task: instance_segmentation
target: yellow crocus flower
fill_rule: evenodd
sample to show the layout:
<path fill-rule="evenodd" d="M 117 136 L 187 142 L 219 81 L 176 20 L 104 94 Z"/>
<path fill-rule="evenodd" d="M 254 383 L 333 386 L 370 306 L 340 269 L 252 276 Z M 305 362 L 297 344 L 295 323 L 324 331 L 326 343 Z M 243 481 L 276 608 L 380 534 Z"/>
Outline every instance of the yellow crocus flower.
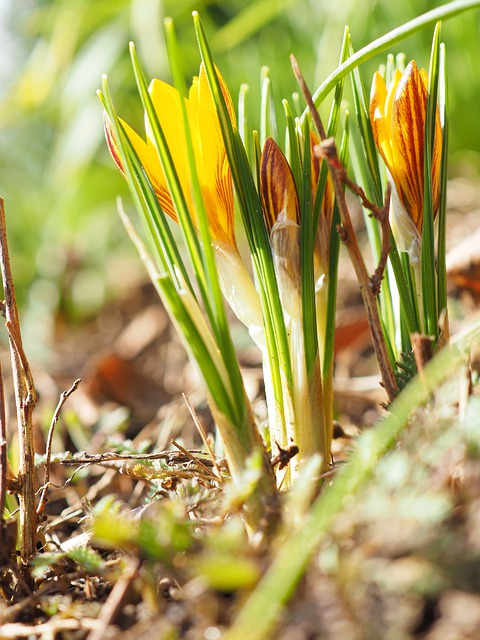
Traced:
<path fill-rule="evenodd" d="M 424 201 L 424 164 L 425 130 L 428 78 L 425 69 L 419 70 L 415 62 L 411 61 L 403 73 L 397 69 L 388 89 L 383 77 L 377 72 L 373 80 L 370 99 L 370 118 L 375 142 L 390 174 L 392 186 L 392 227 L 400 249 L 410 251 L 416 240 L 420 242 L 422 230 Z M 439 115 L 437 110 L 432 168 L 432 187 L 434 216 L 438 209 L 440 197 L 439 189 L 440 183 L 441 134 Z"/>
<path fill-rule="evenodd" d="M 188 96 L 185 101 L 195 157 L 196 168 L 209 221 L 212 241 L 229 245 L 236 249 L 234 226 L 234 207 L 232 179 L 217 113 L 203 63 L 198 77 L 194 77 Z M 192 194 L 186 139 L 181 108 L 181 96 L 175 88 L 160 80 L 154 78 L 148 88 L 156 113 L 168 145 L 189 211 L 196 227 L 196 217 Z M 178 218 L 148 120 L 146 115 L 146 141 L 125 122 L 121 121 L 129 138 L 150 181 L 163 211 L 177 222 Z M 121 172 L 125 174 L 117 144 L 108 117 L 105 115 L 105 133 L 111 155 Z M 232 123 L 235 119 L 233 103 L 223 78 L 216 70 Z"/>

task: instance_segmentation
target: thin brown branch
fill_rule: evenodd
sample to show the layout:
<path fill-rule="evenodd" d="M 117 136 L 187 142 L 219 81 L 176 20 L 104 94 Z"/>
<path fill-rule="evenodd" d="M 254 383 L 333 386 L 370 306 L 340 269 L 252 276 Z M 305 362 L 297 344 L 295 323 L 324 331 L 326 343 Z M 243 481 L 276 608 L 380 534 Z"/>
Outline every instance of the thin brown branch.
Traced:
<path fill-rule="evenodd" d="M 216 479 L 216 477 L 214 473 L 204 465 L 202 461 L 194 455 L 173 439 L 172 438 L 171 443 L 177 448 L 201 469 L 211 478 Z"/>
<path fill-rule="evenodd" d="M 6 424 L 5 402 L 3 378 L 2 366 L 0 360 L 0 544 L 3 544 L 4 532 L 4 528 L 3 517 L 7 487 L 7 462 L 8 458 Z"/>
<path fill-rule="evenodd" d="M 0 261 L 5 301 L 4 310 L 9 336 L 18 425 L 20 458 L 18 476 L 20 483 L 19 499 L 20 513 L 20 555 L 24 562 L 35 552 L 37 521 L 35 503 L 35 470 L 32 414 L 36 403 L 36 393 L 29 365 L 22 346 L 21 333 L 9 256 L 6 228 L 6 221 L 3 198 L 0 198 Z"/>
<path fill-rule="evenodd" d="M 145 460 L 155 460 L 162 459 L 178 463 L 182 463 L 186 462 L 191 458 L 168 449 L 167 451 L 152 453 L 146 453 L 122 454 L 114 452 L 106 452 L 98 454 L 89 454 L 84 452 L 73 457 L 60 458 L 57 461 L 61 464 L 68 466 L 84 465 L 109 463 L 116 461 Z M 189 453 L 205 455 L 204 451 L 194 450 Z M 205 458 L 202 464 L 209 465 L 210 463 L 209 458 Z"/>
<path fill-rule="evenodd" d="M 36 392 L 29 364 L 23 346 L 20 331 L 20 326 L 9 320 L 7 320 L 5 325 L 9 334 L 9 337 L 17 356 L 23 372 L 26 395 L 26 402 L 32 404 L 36 404 Z"/>
<path fill-rule="evenodd" d="M 376 292 L 368 273 L 358 244 L 346 201 L 343 187 L 342 172 L 343 168 L 340 164 L 336 152 L 334 139 L 328 139 L 320 143 L 320 152 L 329 164 L 342 226 L 339 230 L 340 236 L 347 249 L 356 274 L 365 308 L 371 334 L 373 345 L 378 363 L 382 380 L 382 384 L 386 391 L 389 402 L 393 401 L 398 392 L 398 386 L 389 357 L 379 315 Z"/>
<path fill-rule="evenodd" d="M 393 401 L 398 391 L 398 387 L 388 353 L 381 325 L 375 291 L 375 284 L 369 276 L 358 244 L 345 197 L 344 184 L 353 185 L 346 175 L 346 171 L 338 158 L 334 138 L 326 139 L 325 131 L 319 114 L 314 104 L 313 99 L 295 58 L 291 56 L 292 66 L 298 82 L 310 111 L 311 116 L 322 141 L 315 151 L 327 161 L 331 175 L 342 226 L 338 228 L 341 238 L 347 249 L 356 274 L 365 308 L 370 329 L 372 340 L 383 383 L 389 402 Z M 383 249 L 380 266 L 382 276 L 384 267 L 381 263 L 386 260 Z M 383 231 L 383 248 L 386 248 L 385 233 Z"/>
<path fill-rule="evenodd" d="M 137 558 L 131 558 L 114 586 L 101 610 L 98 620 L 98 626 L 87 636 L 87 640 L 102 640 L 106 634 L 107 630 L 114 622 L 123 604 L 134 581 L 137 577 L 142 562 Z"/>
<path fill-rule="evenodd" d="M 224 484 L 224 480 L 217 462 L 217 459 L 214 454 L 204 428 L 197 416 L 195 411 L 188 397 L 184 394 L 182 394 L 185 402 L 199 434 L 207 450 L 219 481 L 222 486 Z"/>
<path fill-rule="evenodd" d="M 391 247 L 390 238 L 389 210 L 390 206 L 391 187 L 388 183 L 385 199 L 385 206 L 380 210 L 381 214 L 381 217 L 375 216 L 379 221 L 381 226 L 381 234 L 382 240 L 381 251 L 378 265 L 370 279 L 372 290 L 375 296 L 378 296 L 386 267 Z"/>
<path fill-rule="evenodd" d="M 37 507 L 37 514 L 41 514 L 45 507 L 47 500 L 47 493 L 50 480 L 51 453 L 52 449 L 52 445 L 55 428 L 58 422 L 61 411 L 66 401 L 77 389 L 82 379 L 76 379 L 72 385 L 68 390 L 61 393 L 60 398 L 52 418 L 48 433 L 46 447 L 46 452 L 45 471 L 43 487 L 39 503 Z"/>
<path fill-rule="evenodd" d="M 9 623 L 0 625 L 0 637 L 6 640 L 10 639 L 15 640 L 26 637 L 40 637 L 45 638 L 47 633 L 51 637 L 56 637 L 63 631 L 76 631 L 81 630 L 86 631 L 94 629 L 99 625 L 97 619 L 84 617 L 80 620 L 71 618 L 57 619 L 35 625 L 29 625 L 21 623 Z"/>

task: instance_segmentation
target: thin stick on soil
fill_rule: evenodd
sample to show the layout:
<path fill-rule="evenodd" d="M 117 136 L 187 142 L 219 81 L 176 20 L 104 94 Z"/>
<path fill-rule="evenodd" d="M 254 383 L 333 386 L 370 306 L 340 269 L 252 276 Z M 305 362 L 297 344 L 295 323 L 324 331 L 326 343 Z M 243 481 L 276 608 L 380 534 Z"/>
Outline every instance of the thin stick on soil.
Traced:
<path fill-rule="evenodd" d="M 5 403 L 3 377 L 1 362 L 0 360 L 0 543 L 3 543 L 4 532 L 3 525 L 3 515 L 4 511 L 7 486 L 7 447 L 6 426 Z"/>
<path fill-rule="evenodd" d="M 389 244 L 386 238 L 388 215 L 388 203 L 380 215 L 383 237 L 381 259 L 373 277 L 369 277 L 356 237 L 346 201 L 344 191 L 344 183 L 351 187 L 353 183 L 348 179 L 344 168 L 338 159 L 334 138 L 325 138 L 325 131 L 319 114 L 313 103 L 313 99 L 294 56 L 292 54 L 291 59 L 293 70 L 308 106 L 313 120 L 322 140 L 319 146 L 319 156 L 326 160 L 330 171 L 342 226 L 337 229 L 343 242 L 347 249 L 358 280 L 359 286 L 366 312 L 374 348 L 382 379 L 382 385 L 385 389 L 389 402 L 393 401 L 398 392 L 398 387 L 390 360 L 380 320 L 377 301 L 377 296 L 383 271 L 385 267 Z M 359 195 L 359 188 L 354 191 Z"/>
<path fill-rule="evenodd" d="M 32 376 L 28 362 L 23 349 L 18 313 L 10 264 L 6 230 L 6 222 L 4 206 L 4 201 L 0 197 L 0 259 L 5 300 L 4 310 L 9 337 L 17 414 L 19 441 L 19 469 L 18 473 L 19 487 L 20 527 L 20 554 L 23 561 L 27 560 L 35 551 L 37 518 L 35 504 L 35 491 L 34 480 L 35 476 L 32 414 L 37 400 Z"/>
<path fill-rule="evenodd" d="M 214 473 L 209 469 L 205 466 L 201 460 L 197 458 L 181 445 L 172 438 L 171 443 L 177 448 L 201 469 L 211 478 L 217 479 Z"/>
<path fill-rule="evenodd" d="M 76 379 L 72 385 L 68 390 L 61 393 L 60 398 L 52 418 L 48 433 L 46 447 L 46 456 L 44 481 L 40 499 L 37 509 L 37 514 L 41 514 L 45 507 L 47 500 L 46 496 L 48 489 L 50 477 L 51 456 L 52 444 L 55 428 L 58 422 L 61 411 L 68 397 L 76 391 L 82 379 Z"/>
<path fill-rule="evenodd" d="M 122 606 L 132 584 L 138 575 L 141 563 L 139 559 L 135 558 L 131 558 L 118 580 L 114 586 L 101 610 L 98 620 L 98 626 L 87 636 L 87 640 L 102 640 L 109 626 L 113 624 Z"/>
<path fill-rule="evenodd" d="M 203 427 L 188 397 L 184 394 L 182 394 L 188 409 L 194 422 L 194 424 L 207 450 L 219 480 L 220 484 L 223 485 L 224 483 L 216 458 L 212 450 L 210 443 Z"/>

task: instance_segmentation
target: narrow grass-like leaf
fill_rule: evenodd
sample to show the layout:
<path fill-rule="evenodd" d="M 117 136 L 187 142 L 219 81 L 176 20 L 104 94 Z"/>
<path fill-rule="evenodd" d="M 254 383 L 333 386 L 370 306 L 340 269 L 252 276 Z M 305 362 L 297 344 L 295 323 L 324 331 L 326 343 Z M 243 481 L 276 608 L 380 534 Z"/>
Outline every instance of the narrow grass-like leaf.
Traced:
<path fill-rule="evenodd" d="M 382 181 L 378 161 L 378 155 L 370 122 L 369 109 L 369 102 L 364 84 L 358 67 L 353 70 L 351 77 L 351 81 L 353 93 L 355 113 L 357 118 L 364 155 L 363 159 L 367 165 L 368 187 L 365 185 L 367 191 L 378 206 L 381 206 L 383 201 L 383 192 Z M 354 54 L 353 48 L 350 41 L 349 48 L 350 55 Z M 378 239 L 378 254 L 380 247 L 380 239 Z"/>
<path fill-rule="evenodd" d="M 313 264 L 313 256 L 316 230 L 313 226 L 312 187 L 312 166 L 309 119 L 305 119 L 302 132 L 303 144 L 303 168 L 300 194 L 301 224 L 300 236 L 301 248 L 301 284 L 303 334 L 305 354 L 305 360 L 307 375 L 313 370 L 314 362 L 318 355 L 318 346 L 316 326 L 315 299 L 315 286 Z"/>
<path fill-rule="evenodd" d="M 278 138 L 278 134 L 273 93 L 272 81 L 268 67 L 263 67 L 261 71 L 261 98 L 260 121 L 260 139 L 262 148 L 268 136 L 272 136 L 275 140 Z"/>
<path fill-rule="evenodd" d="M 370 122 L 369 103 L 364 83 L 361 76 L 360 70 L 357 68 L 352 71 L 351 77 L 355 111 L 356 113 L 363 153 L 360 160 L 360 164 L 367 165 L 362 168 L 367 180 L 364 189 L 378 207 L 383 205 L 383 196 L 382 181 L 378 161 L 378 155 Z M 391 350 L 395 344 L 395 321 L 391 288 L 388 271 L 386 270 L 379 296 L 379 303 L 383 328 L 387 343 Z M 379 262 L 382 240 L 378 221 L 367 215 L 364 210 L 364 215 L 370 247 L 375 265 Z M 396 359 L 397 353 L 392 353 L 392 364 Z M 349 51 L 353 54 L 353 48 L 350 43 Z"/>
<path fill-rule="evenodd" d="M 242 83 L 239 90 L 238 107 L 238 123 L 239 131 L 245 150 L 247 156 L 251 161 L 250 150 L 250 129 L 248 123 L 248 117 L 247 98 L 249 91 L 249 87 L 246 83 Z"/>
<path fill-rule="evenodd" d="M 334 96 L 330 110 L 326 133 L 328 137 L 335 137 L 337 132 L 344 88 L 344 81 L 342 80 L 336 85 Z M 321 211 L 328 173 L 328 168 L 327 163 L 323 161 L 321 167 L 320 175 L 317 187 L 313 215 L 313 228 L 317 228 Z M 341 65 L 348 54 L 349 28 L 345 27 L 341 48 L 339 61 Z"/>
<path fill-rule="evenodd" d="M 269 240 L 263 216 L 262 208 L 242 142 L 237 128 L 230 121 L 218 80 L 206 37 L 198 14 L 194 11 L 194 22 L 200 51 L 216 106 L 239 205 L 258 284 L 264 317 L 267 348 L 269 353 L 273 384 L 277 401 L 283 408 L 282 391 L 285 384 L 292 390 L 292 374 L 288 344 L 282 309 L 273 263 Z"/>
<path fill-rule="evenodd" d="M 328 279 L 328 294 L 327 303 L 325 337 L 322 370 L 323 377 L 325 381 L 332 376 L 332 371 L 334 355 L 336 316 L 336 310 L 338 278 L 338 264 L 341 241 L 337 228 L 341 223 L 337 205 L 335 204 L 333 213 L 330 240 L 329 270 Z M 340 161 L 344 167 L 348 167 L 349 157 L 349 112 L 345 112 L 344 128 L 340 148 Z"/>
<path fill-rule="evenodd" d="M 189 355 L 193 356 L 201 372 L 210 394 L 219 408 L 231 422 L 232 426 L 240 425 L 239 432 L 245 427 L 238 419 L 238 414 L 232 400 L 232 390 L 227 372 L 210 329 L 207 324 L 194 296 L 187 288 L 181 288 L 168 273 L 159 273 L 126 214 L 120 208 L 119 213 L 129 236 L 135 246 L 144 265 L 153 283 L 161 297 L 174 323 L 179 330 L 179 335 L 185 343 Z"/>
<path fill-rule="evenodd" d="M 201 250 L 203 254 L 204 278 L 207 284 L 207 290 L 201 294 L 207 294 L 207 300 L 203 299 L 205 306 L 210 312 L 209 317 L 219 350 L 229 375 L 239 421 L 243 421 L 246 410 L 243 383 L 231 337 L 224 306 L 223 296 L 220 288 L 216 263 L 211 241 L 208 218 L 201 187 L 197 173 L 195 157 L 185 101 L 180 99 L 187 149 L 193 198 L 196 211 L 202 245 Z M 186 89 L 183 72 L 180 64 L 180 53 L 172 19 L 166 19 L 165 24 L 166 43 L 174 84 L 182 97 L 186 94 Z"/>
<path fill-rule="evenodd" d="M 425 332 L 436 339 L 438 335 L 438 316 L 436 287 L 437 283 L 435 269 L 434 222 L 434 209 L 432 179 L 432 171 L 434 152 L 434 142 L 436 126 L 439 69 L 440 22 L 435 29 L 432 46 L 428 79 L 428 92 L 425 123 L 424 170 L 424 203 L 423 212 L 421 265 L 422 281 L 422 292 L 424 311 Z"/>
<path fill-rule="evenodd" d="M 172 286 L 171 280 L 163 277 L 158 279 L 158 283 L 168 304 L 173 321 L 179 329 L 179 334 L 185 347 L 199 367 L 208 386 L 209 393 L 214 399 L 217 406 L 233 425 L 239 428 L 245 426 L 243 416 L 238 414 L 238 406 L 231 401 L 235 393 L 230 383 L 227 388 L 225 384 L 229 376 L 213 336 L 210 331 L 201 310 L 187 291 L 179 292 Z M 248 439 L 245 439 L 245 447 L 248 443 Z"/>
<path fill-rule="evenodd" d="M 283 606 L 294 593 L 296 585 L 303 574 L 312 555 L 349 498 L 355 496 L 370 477 L 379 460 L 395 443 L 399 435 L 408 423 L 409 417 L 427 401 L 433 391 L 455 373 L 464 361 L 464 350 L 480 344 L 480 322 L 461 336 L 453 346 L 440 351 L 426 367 L 422 377 L 417 376 L 391 405 L 388 415 L 378 423 L 376 429 L 366 431 L 359 437 L 355 451 L 350 460 L 337 475 L 334 482 L 317 498 L 310 511 L 309 517 L 302 520 L 301 526 L 294 530 L 283 543 L 266 574 L 243 606 L 233 624 L 224 636 L 224 640 L 266 640 L 271 637 Z"/>
<path fill-rule="evenodd" d="M 302 164 L 299 146 L 299 142 L 296 128 L 295 119 L 288 101 L 284 99 L 282 103 L 284 108 L 286 123 L 286 130 L 285 153 L 293 174 L 298 192 L 300 192 L 302 170 L 301 168 Z"/>
<path fill-rule="evenodd" d="M 438 251 L 437 258 L 438 280 L 438 309 L 440 313 L 447 308 L 447 285 L 446 262 L 446 206 L 447 184 L 448 130 L 448 120 L 447 116 L 448 106 L 448 91 L 446 67 L 446 56 L 445 45 L 440 43 L 439 102 L 440 121 L 442 133 L 442 151 L 440 175 L 440 201 L 438 215 Z"/>

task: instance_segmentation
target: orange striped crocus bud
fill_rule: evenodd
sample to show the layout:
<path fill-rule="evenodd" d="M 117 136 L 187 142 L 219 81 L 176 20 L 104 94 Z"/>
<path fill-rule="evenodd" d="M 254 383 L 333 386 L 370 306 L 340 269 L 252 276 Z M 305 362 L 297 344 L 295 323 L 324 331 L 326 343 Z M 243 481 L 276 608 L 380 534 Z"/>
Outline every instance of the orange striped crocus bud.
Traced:
<path fill-rule="evenodd" d="M 370 117 L 374 138 L 378 149 L 386 165 L 392 186 L 392 197 L 391 216 L 392 229 L 399 249 L 410 252 L 412 259 L 418 258 L 421 239 L 424 209 L 424 184 L 425 129 L 428 83 L 427 72 L 423 69 L 419 70 L 415 62 L 411 61 L 403 73 L 397 69 L 388 88 L 384 79 L 377 71 L 373 80 L 370 99 Z M 440 198 L 440 168 L 442 139 L 439 114 L 437 109 L 432 167 L 433 215 L 437 214 Z"/>

